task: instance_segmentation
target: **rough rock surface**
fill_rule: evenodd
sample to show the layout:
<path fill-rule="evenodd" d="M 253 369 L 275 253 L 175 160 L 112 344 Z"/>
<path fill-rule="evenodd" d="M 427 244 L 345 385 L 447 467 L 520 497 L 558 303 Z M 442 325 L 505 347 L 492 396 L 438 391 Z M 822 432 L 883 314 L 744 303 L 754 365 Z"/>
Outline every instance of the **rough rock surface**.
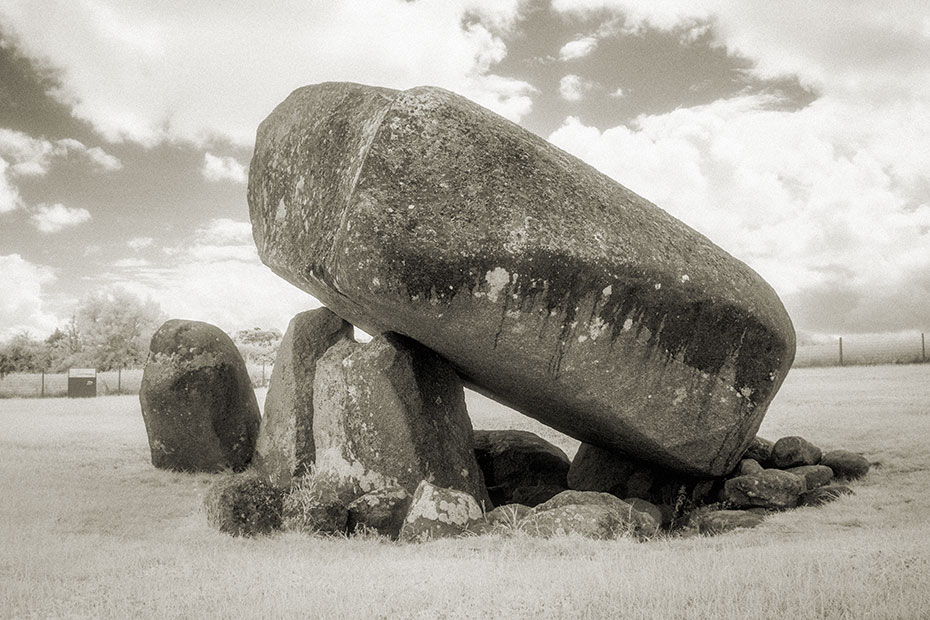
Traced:
<path fill-rule="evenodd" d="M 784 469 L 793 467 L 819 464 L 822 454 L 820 449 L 802 437 L 794 436 L 780 438 L 774 445 L 770 461 L 773 468 Z"/>
<path fill-rule="evenodd" d="M 769 464 L 774 446 L 774 442 L 768 440 L 758 436 L 755 436 L 743 456 L 744 459 L 753 459 L 764 465 Z"/>
<path fill-rule="evenodd" d="M 207 521 L 211 526 L 222 532 L 236 536 L 252 536 L 271 533 L 282 527 L 283 491 L 269 483 L 266 478 L 250 473 L 245 474 L 224 476 L 217 480 L 205 494 L 204 505 Z"/>
<path fill-rule="evenodd" d="M 751 458 L 745 458 L 739 462 L 737 469 L 738 475 L 746 475 L 760 472 L 764 469 L 760 463 L 756 460 Z"/>
<path fill-rule="evenodd" d="M 251 460 L 261 419 L 257 403 L 244 361 L 235 345 L 226 333 L 214 326 L 203 322 L 173 319 L 165 322 L 152 337 L 139 395 L 153 466 L 164 469 L 215 472 L 229 468 L 235 471 L 244 470 Z"/>
<path fill-rule="evenodd" d="M 353 327 L 324 307 L 298 314 L 291 320 L 279 346 L 268 389 L 252 466 L 272 479 L 273 483 L 283 487 L 290 486 L 294 477 L 304 476 L 314 462 L 315 450 L 313 438 L 313 385 L 317 360 L 331 347 L 340 341 L 352 339 Z"/>
<path fill-rule="evenodd" d="M 412 500 L 411 495 L 402 487 L 397 486 L 373 491 L 358 498 L 348 505 L 348 532 L 353 533 L 362 529 L 366 529 L 374 531 L 381 535 L 394 539 L 398 537 Z"/>
<path fill-rule="evenodd" d="M 724 485 L 723 498 L 727 503 L 737 507 L 760 507 L 768 509 L 783 509 L 797 506 L 799 496 L 805 489 L 804 479 L 785 471 L 772 469 L 766 469 L 759 473 L 737 477 L 727 480 Z"/>
<path fill-rule="evenodd" d="M 714 482 L 672 471 L 616 454 L 590 444 L 582 443 L 573 460 L 568 475 L 569 487 L 574 490 L 607 492 L 622 498 L 636 497 L 660 504 L 675 504 L 686 500 L 693 504 L 703 504 L 712 491 Z"/>
<path fill-rule="evenodd" d="M 489 503 L 481 472 L 476 462 L 472 445 L 472 426 L 466 410 L 462 383 L 451 367 L 442 358 L 415 342 L 395 334 L 384 334 L 365 344 L 343 341 L 332 347 L 318 360 L 314 384 L 314 438 L 316 450 L 316 472 L 338 478 L 344 487 L 353 489 L 356 496 L 381 488 L 401 486 L 413 494 L 421 480 L 428 479 L 438 486 L 458 489 Z"/>
<path fill-rule="evenodd" d="M 532 432 L 518 430 L 475 430 L 474 435 L 474 447 L 476 459 L 482 471 L 491 498 L 496 506 L 513 502 L 524 503 L 513 499 L 514 492 L 521 487 L 538 487 L 542 485 L 567 489 L 566 477 L 570 466 L 570 460 L 562 450 Z M 529 491 L 523 490 L 525 496 Z"/>
<path fill-rule="evenodd" d="M 297 89 L 260 125 L 250 169 L 248 196 L 254 237 L 262 260 L 279 275 L 314 295 L 338 314 L 371 333 L 398 332 L 415 339 L 449 360 L 478 390 L 580 440 L 693 474 L 720 475 L 732 470 L 751 441 L 795 354 L 795 332 L 779 298 L 758 274 L 667 213 L 551 144 L 468 100 L 438 88 L 422 87 L 402 92 L 348 83 L 328 83 Z"/>
<path fill-rule="evenodd" d="M 638 498 L 627 498 L 624 501 L 634 508 L 649 515 L 659 524 L 663 524 L 666 520 L 661 509 L 651 502 Z"/>
<path fill-rule="evenodd" d="M 602 539 L 615 538 L 622 535 L 632 535 L 647 537 L 655 534 L 659 527 L 659 521 L 648 513 L 635 508 L 631 505 L 608 493 L 577 491 L 569 490 L 534 508 L 527 528 L 529 532 L 544 536 L 578 534 L 586 537 Z"/>
<path fill-rule="evenodd" d="M 406 541 L 424 541 L 438 538 L 459 536 L 465 532 L 469 525 L 482 519 L 483 513 L 475 498 L 469 494 L 458 490 L 438 487 L 423 479 L 417 488 L 400 532 L 400 539 Z"/>
<path fill-rule="evenodd" d="M 696 524 L 700 533 L 710 535 L 719 534 L 741 528 L 751 528 L 760 524 L 763 519 L 762 515 L 742 510 L 713 510 L 702 514 L 696 518 Z"/>
<path fill-rule="evenodd" d="M 634 534 L 634 524 L 618 509 L 604 505 L 587 504 L 589 505 L 566 505 L 533 515 L 525 527 L 527 531 L 534 535 L 545 537 L 575 535 L 596 539 L 611 539 Z M 645 514 L 633 509 L 632 513 L 639 515 Z"/>
<path fill-rule="evenodd" d="M 820 464 L 830 467 L 837 478 L 852 479 L 859 478 L 866 475 L 870 468 L 870 463 L 865 457 L 859 454 L 845 450 L 834 450 L 824 453 L 821 458 Z"/>
<path fill-rule="evenodd" d="M 806 465 L 790 468 L 785 470 L 798 476 L 805 480 L 805 490 L 809 490 L 829 484 L 834 479 L 834 472 L 830 467 L 823 465 Z"/>
<path fill-rule="evenodd" d="M 521 504 L 532 507 L 536 506 L 547 501 L 556 495 L 566 490 L 565 486 L 549 485 L 539 485 L 535 486 L 526 486 L 515 488 L 508 503 Z"/>

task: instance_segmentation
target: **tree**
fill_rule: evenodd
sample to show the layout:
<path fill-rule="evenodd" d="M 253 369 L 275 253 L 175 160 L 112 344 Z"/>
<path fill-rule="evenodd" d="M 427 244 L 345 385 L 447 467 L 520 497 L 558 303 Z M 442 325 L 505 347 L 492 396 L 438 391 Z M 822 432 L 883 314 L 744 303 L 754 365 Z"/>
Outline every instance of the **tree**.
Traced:
<path fill-rule="evenodd" d="M 245 360 L 264 365 L 273 365 L 282 337 L 281 331 L 273 328 L 267 330 L 256 327 L 251 329 L 237 331 L 234 340 Z"/>
<path fill-rule="evenodd" d="M 78 348 L 74 357 L 82 363 L 103 370 L 110 370 L 127 367 L 138 367 L 144 363 L 149 342 L 154 331 L 165 318 L 157 303 L 150 299 L 144 301 L 123 288 L 115 287 L 88 296 L 82 301 L 75 314 L 74 325 L 78 337 L 74 339 L 65 333 L 70 348 Z"/>
<path fill-rule="evenodd" d="M 14 336 L 8 341 L 0 345 L 0 377 L 13 372 L 38 372 L 45 369 L 46 359 L 45 351 L 42 343 L 33 339 L 29 333 L 25 331 Z"/>

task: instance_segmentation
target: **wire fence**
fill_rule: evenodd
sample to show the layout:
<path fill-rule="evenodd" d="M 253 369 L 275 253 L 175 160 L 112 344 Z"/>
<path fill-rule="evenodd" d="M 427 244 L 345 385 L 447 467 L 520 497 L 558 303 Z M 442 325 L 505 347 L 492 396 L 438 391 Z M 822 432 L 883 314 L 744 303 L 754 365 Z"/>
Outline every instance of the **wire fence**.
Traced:
<path fill-rule="evenodd" d="M 866 334 L 832 338 L 822 342 L 798 344 L 794 367 L 840 366 L 863 365 L 924 363 L 930 361 L 930 355 L 926 334 L 916 332 L 900 334 Z"/>
<path fill-rule="evenodd" d="M 66 397 L 68 393 L 68 372 L 63 373 L 11 373 L 0 377 L 0 398 L 27 398 Z M 139 393 L 144 369 L 124 369 L 120 371 L 101 371 L 96 373 L 96 392 L 98 396 Z M 247 367 L 252 385 L 256 387 L 266 387 L 271 376 L 271 365 L 254 364 L 248 363 Z"/>

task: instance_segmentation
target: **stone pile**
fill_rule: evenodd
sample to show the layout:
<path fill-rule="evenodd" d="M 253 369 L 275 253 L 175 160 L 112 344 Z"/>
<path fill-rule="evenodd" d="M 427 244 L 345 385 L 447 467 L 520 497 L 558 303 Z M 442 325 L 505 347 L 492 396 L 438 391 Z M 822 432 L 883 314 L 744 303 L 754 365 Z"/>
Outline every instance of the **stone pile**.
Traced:
<path fill-rule="evenodd" d="M 280 528 L 323 534 L 373 533 L 410 542 L 470 533 L 518 530 L 541 536 L 574 534 L 601 539 L 629 536 L 644 539 L 666 530 L 715 532 L 758 524 L 765 512 L 822 503 L 849 490 L 833 480 L 865 474 L 869 462 L 848 452 L 823 452 L 800 437 L 787 437 L 773 443 L 754 437 L 793 360 L 796 335 L 777 294 L 758 274 L 659 208 L 559 149 L 462 97 L 431 86 L 402 91 L 331 82 L 297 90 L 260 125 L 250 169 L 248 197 L 254 237 L 262 260 L 282 277 L 309 292 L 328 306 L 294 316 L 280 345 L 261 421 L 236 348 L 203 323 L 169 321 L 154 338 L 140 397 L 155 466 L 179 469 L 250 471 L 222 478 L 204 502 L 209 522 L 222 531 L 251 536 Z M 574 459 L 530 432 L 473 430 L 463 400 L 466 384 L 583 442 Z M 365 344 L 352 339 L 353 324 L 377 336 Z"/>

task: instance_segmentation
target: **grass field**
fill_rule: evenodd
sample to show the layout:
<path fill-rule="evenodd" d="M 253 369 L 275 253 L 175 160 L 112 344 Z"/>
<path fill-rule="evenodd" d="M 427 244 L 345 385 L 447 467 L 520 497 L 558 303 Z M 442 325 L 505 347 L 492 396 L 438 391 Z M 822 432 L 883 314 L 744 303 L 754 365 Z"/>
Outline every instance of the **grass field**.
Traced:
<path fill-rule="evenodd" d="M 376 539 L 315 539 L 289 533 L 258 539 L 234 539 L 208 529 L 200 504 L 212 477 L 162 472 L 151 467 L 137 396 L 111 396 L 85 400 L 0 399 L 0 618 L 573 618 L 858 618 L 930 618 L 930 365 L 794 369 L 771 407 L 760 434 L 769 438 L 798 433 L 824 447 L 858 450 L 880 465 L 854 487 L 857 494 L 820 508 L 806 508 L 769 517 L 760 527 L 711 538 L 667 538 L 646 542 L 485 536 L 405 546 Z M 468 402 L 477 428 L 517 427 L 539 432 L 572 455 L 578 443 L 470 393 Z"/>

